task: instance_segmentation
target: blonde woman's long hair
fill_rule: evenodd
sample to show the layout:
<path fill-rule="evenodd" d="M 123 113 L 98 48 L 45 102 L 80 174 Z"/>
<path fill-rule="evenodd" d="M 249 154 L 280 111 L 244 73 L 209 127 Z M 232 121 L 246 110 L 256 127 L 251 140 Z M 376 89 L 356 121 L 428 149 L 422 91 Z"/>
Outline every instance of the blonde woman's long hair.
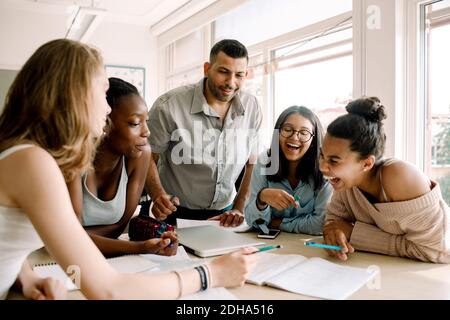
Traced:
<path fill-rule="evenodd" d="M 57 39 L 49 42 L 41 46 L 29 59 L 18 74 L 10 88 L 6 97 L 4 110 L 0 117 L 0 152 L 19 143 L 30 143 L 40 146 L 53 156 L 60 168 L 67 182 L 88 169 L 91 164 L 95 149 L 95 138 L 91 132 L 92 114 L 92 80 L 103 65 L 101 54 L 96 49 L 75 41 L 64 39 Z"/>

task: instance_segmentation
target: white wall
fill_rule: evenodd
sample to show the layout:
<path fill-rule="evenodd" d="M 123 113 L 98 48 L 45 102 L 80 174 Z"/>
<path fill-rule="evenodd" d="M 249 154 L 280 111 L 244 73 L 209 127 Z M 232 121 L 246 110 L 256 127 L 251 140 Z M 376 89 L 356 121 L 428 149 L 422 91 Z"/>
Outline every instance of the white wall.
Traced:
<path fill-rule="evenodd" d="M 18 70 L 37 48 L 44 43 L 52 39 L 64 37 L 65 27 L 65 19 L 59 15 L 33 12 L 18 9 L 1 7 L 0 12 L 0 69 L 11 69 Z"/>
<path fill-rule="evenodd" d="M 88 41 L 88 43 L 98 47 L 102 52 L 105 64 L 140 67 L 144 67 L 146 71 L 145 94 L 148 107 L 152 105 L 157 96 L 157 62 L 156 37 L 152 36 L 148 28 L 140 26 L 112 23 L 114 22 L 103 21 L 95 31 Z"/>
<path fill-rule="evenodd" d="M 0 69 L 18 70 L 38 47 L 48 41 L 65 36 L 66 20 L 66 15 L 53 12 L 37 12 L 0 6 Z M 87 41 L 101 50 L 106 64 L 141 67 L 146 68 L 146 85 L 145 92 L 147 104 L 150 106 L 156 98 L 157 92 L 157 81 L 156 38 L 151 35 L 148 27 L 114 23 L 104 19 Z"/>

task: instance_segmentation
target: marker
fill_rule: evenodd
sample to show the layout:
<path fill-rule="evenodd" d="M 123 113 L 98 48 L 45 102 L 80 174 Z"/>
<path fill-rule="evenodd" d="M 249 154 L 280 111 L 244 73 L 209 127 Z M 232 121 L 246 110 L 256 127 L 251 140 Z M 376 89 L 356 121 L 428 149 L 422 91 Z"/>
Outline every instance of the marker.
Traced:
<path fill-rule="evenodd" d="M 300 199 L 298 195 L 294 195 L 295 204 L 294 207 L 298 208 L 300 205 Z"/>
<path fill-rule="evenodd" d="M 271 250 L 280 249 L 284 247 L 281 245 L 272 245 L 270 246 L 269 246 L 258 248 L 258 250 L 252 253 L 257 253 Z"/>
<path fill-rule="evenodd" d="M 340 250 L 344 249 L 340 246 L 329 245 L 320 243 L 316 243 L 311 241 L 307 241 L 303 244 L 305 244 L 305 246 L 310 246 L 314 247 L 327 249 L 334 250 Z"/>

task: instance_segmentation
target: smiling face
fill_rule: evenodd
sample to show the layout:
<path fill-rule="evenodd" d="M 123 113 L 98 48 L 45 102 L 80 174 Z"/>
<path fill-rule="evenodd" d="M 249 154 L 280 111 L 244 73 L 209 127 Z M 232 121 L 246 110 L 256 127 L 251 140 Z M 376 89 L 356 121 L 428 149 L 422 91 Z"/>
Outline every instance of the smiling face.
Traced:
<path fill-rule="evenodd" d="M 115 150 L 118 154 L 122 154 L 130 158 L 136 158 L 140 157 L 145 149 L 149 148 L 147 140 L 150 134 L 147 124 L 147 108 L 142 98 L 135 94 L 131 94 L 122 97 L 114 108 L 110 115 L 112 123 L 112 128 L 106 140 L 111 149 Z"/>
<path fill-rule="evenodd" d="M 204 76 L 207 77 L 207 89 L 212 96 L 219 101 L 224 102 L 230 102 L 238 92 L 244 81 L 247 74 L 247 58 L 234 58 L 230 57 L 223 52 L 219 52 L 214 63 L 211 64 L 207 62 L 204 66 Z"/>
<path fill-rule="evenodd" d="M 320 169 L 326 179 L 327 177 L 331 184 L 336 191 L 342 191 L 349 188 L 360 185 L 364 178 L 364 173 L 367 169 L 367 165 L 365 160 L 360 158 L 359 153 L 350 150 L 350 140 L 338 138 L 326 134 L 321 148 Z"/>
<path fill-rule="evenodd" d="M 308 150 L 314 138 L 312 135 L 314 131 L 312 123 L 306 118 L 298 113 L 294 113 L 286 118 L 286 120 L 281 127 L 279 137 L 280 147 L 286 159 L 290 162 L 296 162 L 298 163 Z"/>

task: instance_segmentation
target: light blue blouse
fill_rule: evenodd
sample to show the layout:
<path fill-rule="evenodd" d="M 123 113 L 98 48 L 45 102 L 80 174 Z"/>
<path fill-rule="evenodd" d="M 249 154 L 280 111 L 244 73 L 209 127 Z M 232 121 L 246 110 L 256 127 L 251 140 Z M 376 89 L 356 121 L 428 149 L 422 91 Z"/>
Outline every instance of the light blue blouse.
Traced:
<path fill-rule="evenodd" d="M 251 195 L 248 203 L 245 209 L 245 217 L 248 224 L 257 228 L 256 220 L 262 219 L 267 226 L 273 218 L 282 218 L 282 222 L 280 225 L 280 230 L 288 232 L 301 233 L 316 235 L 321 235 L 326 213 L 326 207 L 331 198 L 333 190 L 329 182 L 326 179 L 321 189 L 314 191 L 312 185 L 312 179 L 310 179 L 310 184 L 300 181 L 294 191 L 286 178 L 279 182 L 272 182 L 267 180 L 267 176 L 261 174 L 261 170 L 264 166 L 258 161 L 253 170 L 251 182 Z M 259 210 L 256 204 L 256 200 L 257 194 L 264 188 L 270 188 L 281 189 L 293 196 L 297 195 L 299 199 L 299 209 L 292 206 L 286 209 L 279 211 L 269 206 L 264 210 Z"/>

